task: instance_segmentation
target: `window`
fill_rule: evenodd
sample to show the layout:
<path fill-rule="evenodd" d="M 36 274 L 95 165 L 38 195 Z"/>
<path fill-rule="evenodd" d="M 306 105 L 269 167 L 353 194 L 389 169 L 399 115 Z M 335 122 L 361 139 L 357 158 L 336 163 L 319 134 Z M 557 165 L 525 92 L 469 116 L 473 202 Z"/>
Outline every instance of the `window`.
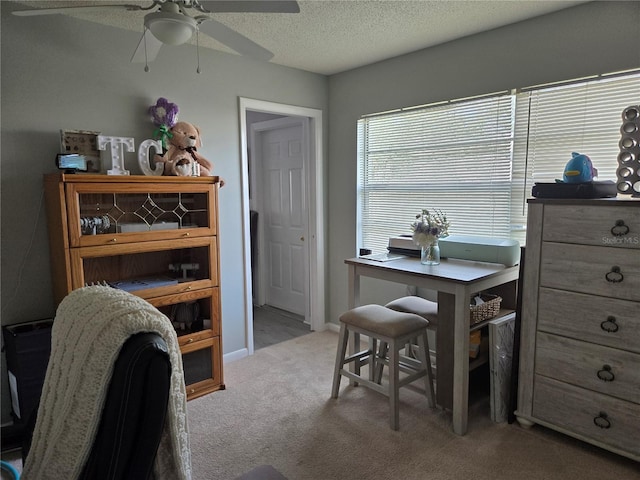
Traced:
<path fill-rule="evenodd" d="M 385 251 L 390 235 L 411 234 L 410 225 L 422 208 L 443 210 L 451 222 L 450 234 L 514 238 L 524 245 L 526 224 L 526 200 L 530 195 L 533 183 L 561 178 L 564 167 L 574 151 L 589 155 L 599 172 L 598 180 L 615 180 L 622 111 L 630 105 L 637 105 L 640 97 L 640 72 L 509 93 L 408 109 L 364 117 L 358 121 L 358 246 Z"/>

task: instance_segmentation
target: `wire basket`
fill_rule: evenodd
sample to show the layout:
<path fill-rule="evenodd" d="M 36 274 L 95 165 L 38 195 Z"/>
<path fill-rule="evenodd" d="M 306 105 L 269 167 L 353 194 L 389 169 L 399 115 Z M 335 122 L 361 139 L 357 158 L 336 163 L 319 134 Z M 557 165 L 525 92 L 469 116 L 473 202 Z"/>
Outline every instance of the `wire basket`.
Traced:
<path fill-rule="evenodd" d="M 479 294 L 480 298 L 485 302 L 478 305 L 470 305 L 470 321 L 471 325 L 493 318 L 499 313 L 502 298 L 498 295 L 486 294 Z"/>

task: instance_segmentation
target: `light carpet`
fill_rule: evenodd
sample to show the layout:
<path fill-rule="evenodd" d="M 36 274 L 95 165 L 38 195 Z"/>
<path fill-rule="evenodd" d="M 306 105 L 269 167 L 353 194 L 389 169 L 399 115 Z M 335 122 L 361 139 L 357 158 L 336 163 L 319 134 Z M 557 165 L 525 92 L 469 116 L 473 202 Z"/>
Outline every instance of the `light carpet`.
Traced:
<path fill-rule="evenodd" d="M 260 465 L 272 465 L 290 480 L 319 480 L 360 478 L 458 480 L 600 480 L 609 479 L 640 480 L 640 465 L 631 460 L 538 426 L 526 431 L 517 424 L 495 423 L 491 422 L 488 395 L 475 395 L 470 405 L 469 433 L 459 437 L 451 431 L 450 414 L 429 408 L 425 396 L 415 387 L 402 388 L 400 395 L 400 431 L 390 431 L 388 401 L 386 397 L 363 387 L 350 387 L 343 377 L 339 399 L 330 399 L 332 375 L 337 345 L 337 334 L 327 331 L 313 333 L 259 350 L 254 355 L 225 365 L 226 389 L 189 402 L 188 407 L 194 480 L 230 480 Z"/>

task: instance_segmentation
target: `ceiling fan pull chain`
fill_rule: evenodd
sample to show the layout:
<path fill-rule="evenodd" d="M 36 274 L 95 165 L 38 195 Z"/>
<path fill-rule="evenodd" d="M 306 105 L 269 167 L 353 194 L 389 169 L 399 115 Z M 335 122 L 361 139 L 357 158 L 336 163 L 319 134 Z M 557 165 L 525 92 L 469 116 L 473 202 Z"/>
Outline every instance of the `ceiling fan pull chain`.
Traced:
<path fill-rule="evenodd" d="M 148 30 L 146 26 L 144 27 L 143 38 L 144 43 L 145 59 L 145 66 L 144 70 L 145 72 L 149 72 L 148 60 L 147 53 L 147 44 L 146 40 L 147 30 Z"/>
<path fill-rule="evenodd" d="M 196 28 L 196 38 L 197 64 L 197 68 L 196 70 L 197 74 L 200 74 L 200 68 L 199 49 L 199 28 Z"/>

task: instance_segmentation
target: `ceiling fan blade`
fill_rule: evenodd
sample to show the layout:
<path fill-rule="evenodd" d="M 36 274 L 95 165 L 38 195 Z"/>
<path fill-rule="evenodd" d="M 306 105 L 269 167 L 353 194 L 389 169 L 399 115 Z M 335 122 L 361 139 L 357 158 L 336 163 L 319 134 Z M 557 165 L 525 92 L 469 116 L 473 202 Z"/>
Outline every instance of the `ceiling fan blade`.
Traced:
<path fill-rule="evenodd" d="M 198 20 L 203 21 L 199 26 L 199 30 L 204 33 L 227 46 L 239 54 L 260 60 L 267 61 L 274 57 L 273 53 L 257 44 L 248 38 L 223 24 L 207 17 L 198 17 Z"/>
<path fill-rule="evenodd" d="M 17 11 L 11 12 L 15 15 L 20 16 L 34 16 L 56 14 L 61 14 L 84 11 L 82 12 L 110 9 L 124 9 L 129 11 L 144 10 L 144 8 L 138 5 L 126 4 L 110 4 L 105 5 L 100 5 L 78 6 L 69 7 L 49 8 L 34 9 Z"/>
<path fill-rule="evenodd" d="M 146 28 L 131 59 L 131 63 L 146 63 L 155 60 L 163 44 Z M 146 57 L 145 54 L 145 47 L 146 49 Z M 144 46 L 146 41 L 146 47 Z"/>
<path fill-rule="evenodd" d="M 200 0 L 199 3 L 204 9 L 211 13 L 232 13 L 236 12 L 243 13 L 253 12 L 268 13 L 299 13 L 300 9 L 297 1 L 293 0 L 204 0 Z"/>

